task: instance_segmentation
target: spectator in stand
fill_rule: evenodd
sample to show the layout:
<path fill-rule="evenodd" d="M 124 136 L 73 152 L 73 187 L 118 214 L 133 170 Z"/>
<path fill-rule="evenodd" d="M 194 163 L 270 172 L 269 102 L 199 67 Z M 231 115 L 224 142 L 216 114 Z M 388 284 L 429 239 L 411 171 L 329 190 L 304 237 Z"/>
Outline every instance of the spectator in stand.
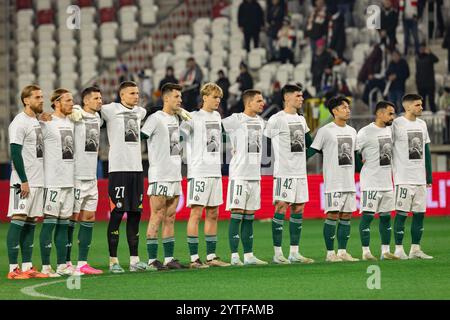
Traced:
<path fill-rule="evenodd" d="M 281 93 L 281 86 L 279 81 L 275 81 L 272 86 L 272 94 L 269 99 L 270 103 L 268 104 L 278 106 L 280 110 L 282 109 L 283 105 L 283 99 Z"/>
<path fill-rule="evenodd" d="M 178 79 L 175 78 L 174 74 L 174 70 L 172 66 L 168 66 L 166 69 L 166 73 L 164 78 L 160 81 L 159 86 L 159 91 L 161 91 L 161 88 L 167 83 L 173 83 L 178 84 Z"/>
<path fill-rule="evenodd" d="M 327 13 L 325 4 L 324 0 L 316 0 L 314 11 L 310 15 L 308 19 L 305 36 L 310 39 L 310 43 L 312 52 L 314 54 L 316 50 L 316 44 L 317 40 L 321 39 L 326 37 L 328 29 L 327 20 Z"/>
<path fill-rule="evenodd" d="M 447 61 L 447 66 L 449 75 L 450 73 L 450 22 L 449 20 L 447 27 L 444 37 L 444 42 L 443 40 L 442 48 L 447 49 L 448 56 Z"/>
<path fill-rule="evenodd" d="M 389 85 L 388 94 L 388 100 L 396 104 L 396 112 L 398 113 L 402 111 L 402 98 L 405 93 L 405 84 L 410 75 L 409 67 L 407 61 L 403 58 L 398 50 L 394 50 L 392 53 L 392 58 L 387 69 L 386 74 L 386 80 Z"/>
<path fill-rule="evenodd" d="M 352 13 L 353 13 L 353 9 L 355 1 L 356 0 L 336 0 L 332 2 L 335 2 L 339 11 L 344 18 L 345 24 L 346 26 L 350 27 L 354 25 Z"/>
<path fill-rule="evenodd" d="M 418 21 L 419 17 L 418 12 L 418 4 L 417 0 L 400 0 L 400 14 L 403 18 L 404 34 L 404 42 L 405 48 L 404 55 L 407 56 L 408 54 L 409 42 L 410 38 L 410 34 L 412 34 L 414 41 L 415 50 L 415 54 L 419 54 L 419 49 L 418 26 Z"/>
<path fill-rule="evenodd" d="M 251 75 L 248 70 L 248 68 L 246 64 L 242 62 L 240 65 L 240 73 L 236 81 L 239 85 L 239 89 L 242 93 L 246 90 L 254 88 L 253 87 L 253 79 Z"/>
<path fill-rule="evenodd" d="M 364 63 L 358 75 L 358 82 L 365 84 L 362 100 L 368 105 L 370 105 L 369 96 L 371 92 L 374 88 L 378 88 L 382 93 L 385 88 L 385 72 L 387 65 L 387 56 L 386 49 L 384 44 L 376 44 Z"/>
<path fill-rule="evenodd" d="M 427 106 L 427 96 L 430 109 L 434 113 L 436 112 L 435 97 L 435 79 L 434 64 L 439 61 L 438 57 L 432 53 L 430 49 L 424 44 L 420 45 L 419 54 L 416 60 L 416 83 L 419 95 L 423 97 L 424 110 Z"/>
<path fill-rule="evenodd" d="M 382 39 L 385 38 L 387 47 L 391 50 L 395 48 L 397 43 L 396 36 L 396 30 L 398 23 L 398 12 L 393 5 L 392 0 L 383 0 L 383 6 L 381 12 L 381 24 L 380 35 Z"/>
<path fill-rule="evenodd" d="M 443 111 L 447 111 L 446 112 L 450 110 L 450 87 L 445 87 L 442 94 L 439 99 L 438 104 L 439 110 Z"/>
<path fill-rule="evenodd" d="M 225 75 L 223 70 L 219 70 L 218 73 L 218 78 L 216 82 L 217 85 L 222 89 L 223 95 L 223 96 L 220 103 L 221 111 L 222 116 L 224 117 L 228 116 L 228 105 L 229 91 L 230 83 L 228 79 Z"/>
<path fill-rule="evenodd" d="M 270 0 L 266 3 L 268 4 L 267 9 L 267 20 L 268 28 L 267 32 L 269 52 L 270 56 L 270 61 L 273 61 L 277 59 L 277 54 L 275 48 L 275 43 L 277 40 L 278 33 L 282 26 L 284 18 L 286 14 L 285 9 L 285 5 L 284 1 L 280 0 Z"/>
<path fill-rule="evenodd" d="M 296 42 L 296 36 L 295 31 L 292 27 L 290 23 L 290 18 L 285 16 L 282 28 L 278 32 L 277 46 L 279 50 L 279 59 L 283 64 L 289 61 L 289 63 L 294 64 L 294 49 Z"/>
<path fill-rule="evenodd" d="M 191 57 L 186 60 L 186 68 L 181 79 L 180 83 L 183 87 L 182 98 L 184 107 L 188 111 L 193 111 L 197 109 L 198 105 L 198 98 L 200 94 L 200 87 L 202 83 L 203 79 L 203 73 L 200 67 L 196 62 L 194 58 Z"/>
<path fill-rule="evenodd" d="M 250 42 L 253 38 L 254 48 L 259 47 L 259 34 L 261 30 L 264 26 L 264 14 L 262 8 L 256 0 L 244 0 L 240 5 L 238 11 L 238 25 L 244 35 L 245 44 L 245 48 L 249 53 L 250 49 Z"/>
<path fill-rule="evenodd" d="M 327 7 L 329 15 L 328 30 L 327 38 L 328 48 L 334 51 L 339 59 L 343 60 L 343 54 L 346 47 L 346 41 L 345 22 L 343 14 L 339 11 L 336 5 L 331 5 Z"/>
<path fill-rule="evenodd" d="M 321 92 L 322 88 L 322 81 L 327 82 L 327 77 L 331 76 L 332 72 L 333 63 L 333 59 L 330 53 L 326 50 L 325 45 L 325 40 L 321 39 L 317 41 L 316 46 L 317 47 L 316 52 L 313 56 L 311 67 L 312 81 L 313 86 L 316 88 L 316 97 Z"/>

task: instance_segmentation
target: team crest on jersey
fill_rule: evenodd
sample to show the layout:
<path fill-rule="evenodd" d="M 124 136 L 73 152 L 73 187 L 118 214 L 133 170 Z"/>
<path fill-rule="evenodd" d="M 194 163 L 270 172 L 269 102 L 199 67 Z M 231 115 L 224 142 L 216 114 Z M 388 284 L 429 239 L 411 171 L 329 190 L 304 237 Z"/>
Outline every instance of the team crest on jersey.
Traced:
<path fill-rule="evenodd" d="M 23 204 L 20 204 L 19 208 L 22 210 L 25 209 L 25 204 L 21 203 Z"/>
<path fill-rule="evenodd" d="M 197 194 L 194 198 L 195 201 L 199 201 L 200 199 L 200 198 Z"/>
<path fill-rule="evenodd" d="M 400 200 L 398 203 L 398 206 L 402 206 L 402 202 Z"/>
<path fill-rule="evenodd" d="M 239 200 L 237 199 L 235 199 L 234 202 L 234 204 L 239 204 Z"/>
<path fill-rule="evenodd" d="M 122 203 L 119 201 L 118 203 L 117 201 L 116 207 L 120 209 L 122 207 Z"/>
<path fill-rule="evenodd" d="M 52 208 L 51 205 L 47 205 L 46 208 L 49 212 Z"/>
<path fill-rule="evenodd" d="M 338 206 L 339 202 L 338 204 L 338 201 L 334 201 L 333 205 L 336 206 Z"/>
<path fill-rule="evenodd" d="M 287 193 L 285 192 L 283 192 L 282 195 L 283 198 L 286 198 L 287 197 Z"/>
<path fill-rule="evenodd" d="M 372 202 L 371 204 L 370 202 L 368 205 L 369 208 L 372 208 L 373 206 Z"/>

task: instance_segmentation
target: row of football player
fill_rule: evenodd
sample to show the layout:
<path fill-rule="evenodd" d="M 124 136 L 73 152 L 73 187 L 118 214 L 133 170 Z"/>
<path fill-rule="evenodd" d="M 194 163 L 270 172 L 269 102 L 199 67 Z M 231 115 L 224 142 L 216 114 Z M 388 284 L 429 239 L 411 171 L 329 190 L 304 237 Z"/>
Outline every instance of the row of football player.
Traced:
<path fill-rule="evenodd" d="M 360 131 L 357 138 L 356 130 L 345 124 L 350 116 L 350 101 L 343 97 L 335 97 L 326 102 L 334 118 L 333 122 L 319 129 L 313 144 L 305 119 L 299 115 L 303 100 L 300 86 L 287 85 L 283 88 L 284 110 L 271 117 L 267 123 L 258 116 L 264 105 L 263 97 L 258 90 L 249 90 L 243 93 L 245 111 L 222 120 L 217 110 L 222 96 L 221 88 L 210 82 L 201 89 L 203 108 L 190 114 L 181 109 L 181 86 L 168 83 L 162 90 L 163 110 L 151 115 L 142 127 L 140 135 L 135 134 L 145 116 L 145 109 L 138 107 L 139 90 L 134 82 L 123 82 L 118 90 L 122 102 L 102 106 L 100 90 L 88 87 L 82 94 L 83 110 L 73 111 L 73 97 L 66 89 L 57 89 L 50 98 L 55 112 L 48 121 L 37 122 L 36 115 L 42 112 L 43 95 L 38 86 L 29 86 L 21 92 L 25 111 L 16 117 L 9 128 L 13 165 L 9 215 L 12 219 L 7 239 L 10 267 L 9 278 L 51 277 L 66 274 L 89 274 L 102 272 L 89 266 L 87 259 L 98 195 L 95 177 L 99 136 L 90 132 L 99 131 L 102 121 L 106 122 L 109 144 L 109 194 L 111 202 L 111 215 L 108 227 L 108 238 L 111 273 L 124 273 L 117 257 L 120 222 L 127 211 L 127 238 L 130 250 L 130 271 L 184 268 L 173 256 L 175 212 L 181 188 L 181 158 L 178 150 L 180 129 L 187 134 L 188 180 L 188 205 L 191 209 L 187 233 L 191 259 L 190 268 L 230 265 L 216 256 L 218 206 L 222 204 L 222 190 L 219 152 L 221 139 L 212 138 L 223 128 L 230 136 L 233 148 L 227 197 L 227 209 L 231 211 L 229 238 L 232 265 L 266 264 L 253 255 L 253 220 L 255 211 L 260 208 L 260 186 L 261 142 L 263 133 L 271 138 L 275 151 L 274 194 L 275 213 L 272 223 L 275 263 L 314 262 L 298 253 L 304 206 L 308 199 L 306 172 L 306 158 L 317 152 L 323 152 L 326 207 L 327 218 L 324 225 L 324 237 L 327 249 L 326 261 L 357 261 L 346 250 L 350 229 L 351 212 L 356 210 L 354 174 L 356 158 L 361 154 L 365 163 L 361 173 L 362 203 L 361 235 L 363 246 L 363 259 L 375 259 L 369 249 L 369 226 L 375 212 L 379 212 L 382 241 L 382 259 L 408 258 L 403 249 L 402 243 L 407 212 L 413 211 L 411 258 L 431 258 L 420 250 L 426 194 L 426 166 L 429 162 L 428 137 L 425 123 L 417 118 L 422 110 L 422 98 L 417 95 L 406 95 L 403 102 L 406 112 L 404 116 L 394 121 L 394 108 L 390 102 L 380 102 L 376 109 L 376 121 Z M 147 231 L 148 263 L 141 262 L 137 253 L 139 239 L 138 234 L 143 194 L 143 181 L 140 138 L 147 139 L 149 154 L 149 189 L 151 215 Z M 31 258 L 35 220 L 43 214 L 44 218 L 40 239 L 43 269 L 41 273 L 32 267 Z M 206 209 L 205 234 L 207 249 L 206 264 L 201 261 L 198 254 L 198 225 L 204 208 Z M 289 225 L 291 244 L 288 260 L 282 255 L 281 244 L 284 217 L 288 207 L 292 207 Z M 69 261 L 75 221 L 80 221 L 78 265 L 75 269 Z M 395 256 L 390 253 L 390 212 L 396 208 L 397 214 L 394 229 L 396 244 Z M 50 267 L 50 254 L 54 229 L 58 264 L 56 272 Z M 165 260 L 161 263 L 157 258 L 159 228 L 161 224 Z M 65 144 L 68 135 L 75 138 L 75 151 L 70 155 Z M 244 249 L 244 262 L 239 258 L 238 249 L 241 238 Z M 17 264 L 18 248 L 22 248 L 22 271 Z M 338 254 L 333 250 L 337 224 Z M 395 199 L 392 188 L 391 167 L 394 171 Z M 38 147 L 42 136 L 44 148 Z"/>

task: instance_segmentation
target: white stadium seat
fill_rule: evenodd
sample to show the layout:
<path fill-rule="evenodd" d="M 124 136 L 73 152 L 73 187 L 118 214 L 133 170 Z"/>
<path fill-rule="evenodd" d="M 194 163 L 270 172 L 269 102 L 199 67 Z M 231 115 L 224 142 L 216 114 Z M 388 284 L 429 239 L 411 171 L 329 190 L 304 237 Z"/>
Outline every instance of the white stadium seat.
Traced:
<path fill-rule="evenodd" d="M 140 12 L 141 23 L 144 25 L 151 25 L 156 23 L 157 22 L 157 18 L 158 8 L 155 4 L 147 9 L 143 10 L 142 9 L 138 12 Z"/>

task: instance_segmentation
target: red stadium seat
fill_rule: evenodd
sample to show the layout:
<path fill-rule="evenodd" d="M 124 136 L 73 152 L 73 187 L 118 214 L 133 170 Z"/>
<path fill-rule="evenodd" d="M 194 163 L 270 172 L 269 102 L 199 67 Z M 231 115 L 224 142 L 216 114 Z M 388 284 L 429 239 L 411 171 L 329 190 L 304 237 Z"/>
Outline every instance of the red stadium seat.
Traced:
<path fill-rule="evenodd" d="M 136 5 L 136 4 L 135 0 L 120 0 L 119 5 L 120 7 L 132 5 Z"/>
<path fill-rule="evenodd" d="M 40 10 L 38 13 L 38 23 L 39 25 L 44 24 L 53 24 L 54 22 L 54 11 L 51 9 L 47 10 Z"/>
<path fill-rule="evenodd" d="M 17 0 L 16 3 L 16 10 L 24 9 L 28 9 L 32 8 L 32 0 Z"/>
<path fill-rule="evenodd" d="M 115 8 L 102 8 L 100 11 L 100 19 L 101 23 L 108 22 L 116 21 L 115 12 Z"/>
<path fill-rule="evenodd" d="M 94 6 L 93 1 L 91 0 L 79 0 L 78 2 L 78 6 L 81 7 L 90 7 Z"/>

